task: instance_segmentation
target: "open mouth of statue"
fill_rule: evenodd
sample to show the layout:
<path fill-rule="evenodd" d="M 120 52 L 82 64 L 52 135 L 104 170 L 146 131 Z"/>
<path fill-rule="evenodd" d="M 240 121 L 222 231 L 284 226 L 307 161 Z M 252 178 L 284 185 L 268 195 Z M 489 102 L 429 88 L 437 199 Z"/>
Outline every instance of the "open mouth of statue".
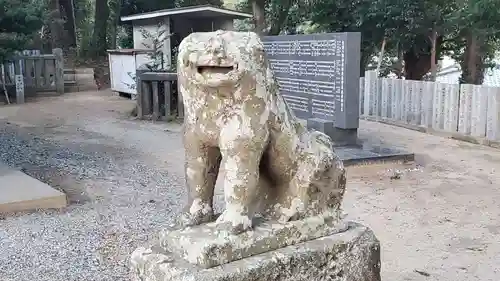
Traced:
<path fill-rule="evenodd" d="M 210 74 L 220 74 L 224 75 L 227 74 L 235 69 L 235 67 L 233 66 L 198 66 L 197 69 L 199 74 L 203 75 Z"/>

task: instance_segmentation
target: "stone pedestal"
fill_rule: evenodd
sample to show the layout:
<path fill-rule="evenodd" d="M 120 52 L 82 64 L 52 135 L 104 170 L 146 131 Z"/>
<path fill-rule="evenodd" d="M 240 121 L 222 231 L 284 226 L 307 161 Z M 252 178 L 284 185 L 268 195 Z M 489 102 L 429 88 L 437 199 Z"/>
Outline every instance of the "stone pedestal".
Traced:
<path fill-rule="evenodd" d="M 334 143 L 335 146 L 353 146 L 358 145 L 357 130 L 356 128 L 350 129 L 344 129 L 338 128 L 334 126 L 334 121 L 327 120 L 316 118 L 311 118 L 307 120 L 307 128 L 319 131 L 324 133 L 330 137 Z"/>
<path fill-rule="evenodd" d="M 215 232 L 210 232 L 206 226 L 202 226 L 165 233 L 159 239 L 163 242 L 147 248 L 141 247 L 135 250 L 131 259 L 133 281 L 181 281 L 241 281 L 245 280 L 260 281 L 278 280 L 287 281 L 333 280 L 344 281 L 380 281 L 380 243 L 369 228 L 356 223 L 349 222 L 325 227 L 319 225 L 307 227 L 312 231 L 301 232 L 301 227 L 286 224 L 279 227 L 267 225 L 260 225 L 244 237 L 221 234 L 218 239 Z M 291 236 L 292 245 L 279 248 L 282 238 Z M 205 245 L 199 235 L 204 232 L 207 234 Z M 334 233 L 321 236 L 325 231 Z M 304 240 L 309 235 L 312 240 Z"/>

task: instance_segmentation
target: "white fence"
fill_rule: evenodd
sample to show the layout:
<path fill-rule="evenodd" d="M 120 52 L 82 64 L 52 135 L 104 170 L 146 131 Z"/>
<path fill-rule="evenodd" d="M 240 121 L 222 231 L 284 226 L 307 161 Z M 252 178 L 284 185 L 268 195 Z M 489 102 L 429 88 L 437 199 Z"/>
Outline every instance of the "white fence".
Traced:
<path fill-rule="evenodd" d="M 463 85 L 385 78 L 378 78 L 375 71 L 368 71 L 360 81 L 360 115 L 380 120 L 384 120 L 436 130 L 484 139 L 495 142 L 500 141 L 500 87 L 492 87 L 477 85 L 461 84 Z"/>

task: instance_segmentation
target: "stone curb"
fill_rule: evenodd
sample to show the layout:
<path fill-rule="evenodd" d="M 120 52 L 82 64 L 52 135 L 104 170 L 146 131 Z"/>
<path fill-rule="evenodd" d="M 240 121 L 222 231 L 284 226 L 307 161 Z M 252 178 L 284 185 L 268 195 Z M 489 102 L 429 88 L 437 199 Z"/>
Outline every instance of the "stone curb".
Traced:
<path fill-rule="evenodd" d="M 391 120 L 384 118 L 378 117 L 364 116 L 360 116 L 360 119 L 363 120 L 373 122 L 378 122 L 384 124 L 400 127 L 407 129 L 429 134 L 443 137 L 451 139 L 458 140 L 474 144 L 477 144 L 487 146 L 494 148 L 500 149 L 500 141 L 494 141 L 479 137 L 475 137 L 468 135 L 464 135 L 460 133 L 456 132 L 447 132 L 426 127 L 417 125 L 406 124 L 396 121 Z"/>

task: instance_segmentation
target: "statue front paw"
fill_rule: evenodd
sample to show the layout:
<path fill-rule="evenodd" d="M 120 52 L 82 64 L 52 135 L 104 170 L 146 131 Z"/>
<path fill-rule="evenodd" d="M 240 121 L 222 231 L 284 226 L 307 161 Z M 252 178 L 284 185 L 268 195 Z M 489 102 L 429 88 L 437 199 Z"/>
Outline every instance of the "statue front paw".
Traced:
<path fill-rule="evenodd" d="M 225 210 L 219 217 L 216 221 L 219 227 L 230 232 L 232 234 L 236 235 L 244 232 L 248 230 L 252 229 L 252 221 L 250 217 L 246 215 L 242 215 L 241 213 L 227 210 Z"/>
<path fill-rule="evenodd" d="M 188 212 L 184 212 L 182 213 L 181 213 L 177 220 L 177 224 L 182 227 L 185 227 L 198 225 L 210 222 L 214 220 L 214 216 L 213 213 L 206 214 L 198 213 L 192 214 Z"/>
<path fill-rule="evenodd" d="M 204 204 L 199 200 L 194 200 L 189 210 L 182 213 L 178 218 L 178 224 L 183 227 L 198 225 L 214 221 L 214 215 L 213 210 L 208 204 Z"/>

